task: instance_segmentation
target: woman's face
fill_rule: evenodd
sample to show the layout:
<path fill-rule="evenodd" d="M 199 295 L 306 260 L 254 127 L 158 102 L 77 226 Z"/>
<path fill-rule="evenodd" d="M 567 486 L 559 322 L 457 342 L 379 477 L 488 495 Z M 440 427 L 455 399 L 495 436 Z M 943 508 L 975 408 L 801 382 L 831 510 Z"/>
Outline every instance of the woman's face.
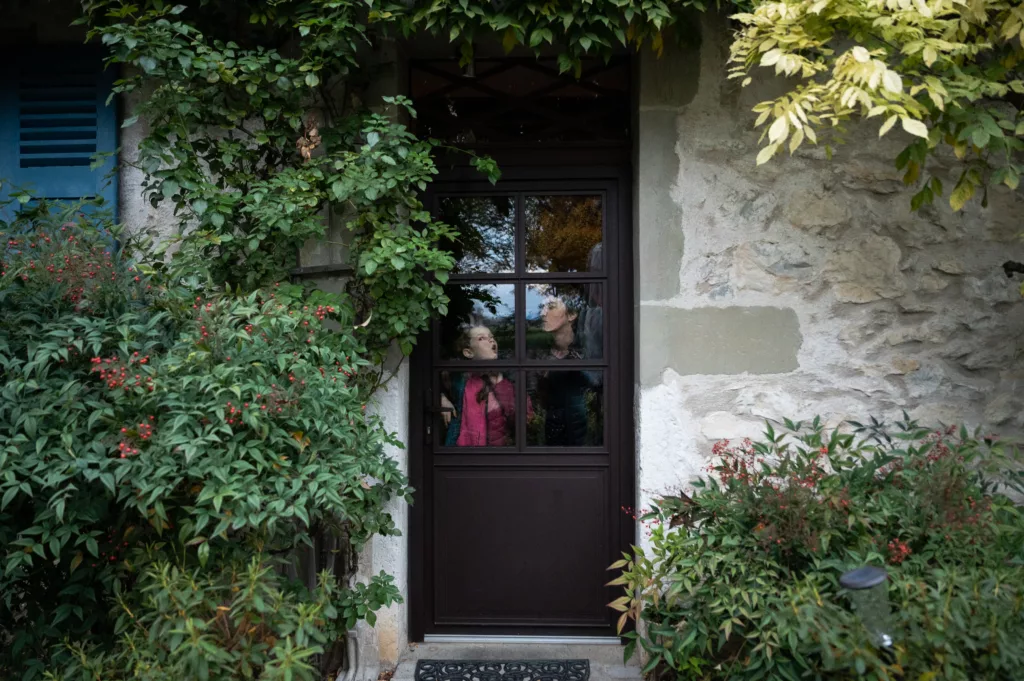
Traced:
<path fill-rule="evenodd" d="M 558 330 L 569 324 L 575 319 L 575 315 L 569 313 L 564 302 L 557 298 L 551 298 L 544 302 L 541 310 L 542 328 L 545 332 L 553 332 Z"/>
<path fill-rule="evenodd" d="M 488 360 L 492 360 L 497 358 L 497 344 L 490 329 L 486 327 L 475 327 L 469 330 L 469 347 L 462 352 L 467 359 Z"/>

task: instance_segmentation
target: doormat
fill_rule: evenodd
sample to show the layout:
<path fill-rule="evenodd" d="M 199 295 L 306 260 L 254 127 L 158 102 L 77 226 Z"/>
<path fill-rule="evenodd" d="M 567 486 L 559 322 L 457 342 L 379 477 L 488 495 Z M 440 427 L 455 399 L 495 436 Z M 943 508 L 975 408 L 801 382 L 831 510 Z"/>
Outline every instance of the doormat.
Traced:
<path fill-rule="evenodd" d="M 571 660 L 518 660 L 514 661 L 498 660 L 419 660 L 416 665 L 415 674 L 415 681 L 588 681 L 590 676 L 589 659 L 573 659 Z"/>

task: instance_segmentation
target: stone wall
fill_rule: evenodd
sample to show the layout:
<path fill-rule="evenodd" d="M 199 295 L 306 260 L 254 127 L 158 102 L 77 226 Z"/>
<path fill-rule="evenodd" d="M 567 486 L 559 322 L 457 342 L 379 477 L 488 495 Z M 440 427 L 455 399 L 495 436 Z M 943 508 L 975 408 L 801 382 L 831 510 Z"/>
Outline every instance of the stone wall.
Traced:
<path fill-rule="evenodd" d="M 753 131 L 752 105 L 771 96 L 778 84 L 744 89 L 724 78 L 729 37 L 724 19 L 710 15 L 703 20 L 701 47 L 641 59 L 637 151 L 636 234 L 637 269 L 638 483 L 641 505 L 659 492 L 684 486 L 704 466 L 714 440 L 760 434 L 765 418 L 826 416 L 830 421 L 876 415 L 893 418 L 903 410 L 926 423 L 967 421 L 1005 434 L 1022 426 L 1020 339 L 1024 326 L 1024 308 L 1016 283 L 1005 276 L 1000 265 L 1008 259 L 1024 260 L 1020 200 L 1008 191 L 993 191 L 987 209 L 975 204 L 959 215 L 940 204 L 914 215 L 909 208 L 910 195 L 891 161 L 907 140 L 900 131 L 879 142 L 875 123 L 858 129 L 830 162 L 816 146 L 756 168 L 759 131 Z"/>

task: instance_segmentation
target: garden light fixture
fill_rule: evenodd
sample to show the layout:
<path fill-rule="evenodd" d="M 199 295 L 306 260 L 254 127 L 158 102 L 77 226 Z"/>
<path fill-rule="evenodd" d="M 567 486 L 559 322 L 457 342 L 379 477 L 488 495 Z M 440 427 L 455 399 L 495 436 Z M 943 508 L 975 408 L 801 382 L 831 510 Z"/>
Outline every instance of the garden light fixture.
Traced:
<path fill-rule="evenodd" d="M 883 568 L 872 566 L 865 566 L 845 573 L 840 578 L 840 585 L 849 591 L 855 611 L 877 646 L 884 648 L 891 648 L 893 642 L 887 584 L 887 571 Z"/>

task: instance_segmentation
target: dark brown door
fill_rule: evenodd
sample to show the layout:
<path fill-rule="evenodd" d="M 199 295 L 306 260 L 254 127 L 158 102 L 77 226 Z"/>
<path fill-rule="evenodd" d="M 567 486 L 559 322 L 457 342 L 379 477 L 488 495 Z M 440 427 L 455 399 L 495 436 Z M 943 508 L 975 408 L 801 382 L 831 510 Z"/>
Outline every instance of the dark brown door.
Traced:
<path fill-rule="evenodd" d="M 632 497 L 631 353 L 632 315 L 628 246 L 622 178 L 591 172 L 592 178 L 507 181 L 498 184 L 439 183 L 430 195 L 434 211 L 461 234 L 451 247 L 459 262 L 447 285 L 450 313 L 435 323 L 414 364 L 412 426 L 423 442 L 413 449 L 413 481 L 418 489 L 412 527 L 412 633 L 415 640 L 429 634 L 613 635 L 607 567 L 630 542 L 632 529 L 621 509 Z"/>

